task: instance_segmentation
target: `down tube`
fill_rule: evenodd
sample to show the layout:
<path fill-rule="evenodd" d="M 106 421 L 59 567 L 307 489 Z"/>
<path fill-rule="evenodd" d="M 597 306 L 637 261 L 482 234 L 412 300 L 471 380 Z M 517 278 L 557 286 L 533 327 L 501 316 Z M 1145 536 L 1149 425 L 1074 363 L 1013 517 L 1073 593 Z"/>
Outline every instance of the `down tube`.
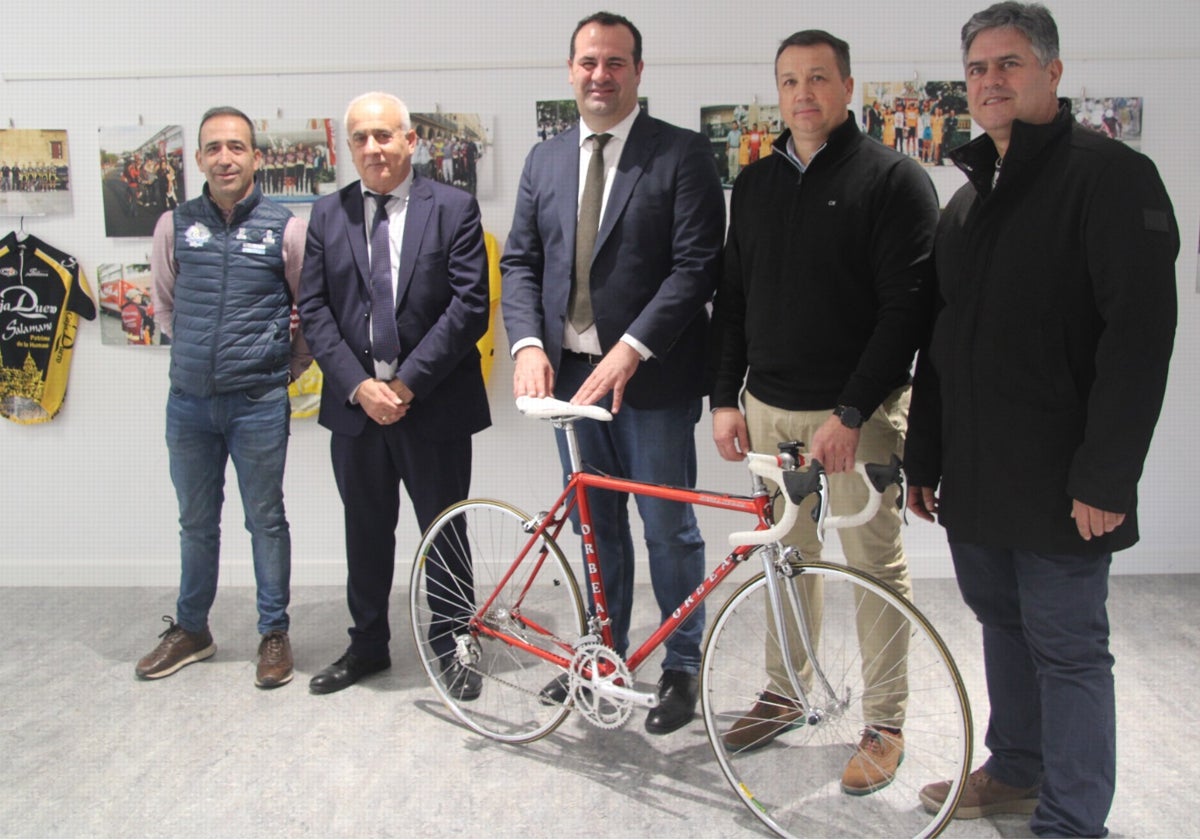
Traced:
<path fill-rule="evenodd" d="M 768 503 L 765 499 L 666 486 L 584 473 L 572 478 L 578 487 L 576 499 L 580 506 L 580 523 L 590 523 L 590 510 L 587 505 L 585 488 L 589 487 L 665 499 L 670 501 L 744 512 L 758 518 L 758 530 L 767 527 Z M 626 660 L 632 672 L 689 617 L 706 597 L 736 568 L 740 561 L 752 548 L 741 547 L 724 558 L 674 611 L 670 617 Z M 607 607 L 596 557 L 594 539 L 589 527 L 584 526 L 584 550 L 587 556 L 588 577 L 598 617 L 607 617 Z M 611 645 L 609 626 L 604 623 L 605 644 Z"/>

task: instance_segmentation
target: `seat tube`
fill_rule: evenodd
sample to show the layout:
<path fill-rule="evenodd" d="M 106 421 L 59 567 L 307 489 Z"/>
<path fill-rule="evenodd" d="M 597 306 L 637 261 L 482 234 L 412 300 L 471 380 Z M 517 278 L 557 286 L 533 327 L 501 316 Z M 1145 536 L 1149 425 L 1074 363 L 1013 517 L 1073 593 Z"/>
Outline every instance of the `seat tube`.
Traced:
<path fill-rule="evenodd" d="M 598 635 L 604 644 L 611 648 L 614 644 L 606 594 L 600 567 L 601 561 L 593 529 L 587 487 L 575 478 L 574 483 L 575 503 L 578 514 L 588 589 L 593 607 L 592 624 L 589 628 L 589 633 Z M 574 441 L 573 430 L 568 440 Z M 576 458 L 576 453 L 572 452 L 572 457 Z"/>

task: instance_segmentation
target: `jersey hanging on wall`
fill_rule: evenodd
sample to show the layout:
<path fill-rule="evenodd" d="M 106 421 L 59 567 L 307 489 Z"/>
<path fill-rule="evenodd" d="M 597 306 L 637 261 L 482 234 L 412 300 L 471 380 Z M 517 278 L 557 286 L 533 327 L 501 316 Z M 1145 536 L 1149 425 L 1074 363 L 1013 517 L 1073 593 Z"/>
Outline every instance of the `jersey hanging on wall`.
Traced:
<path fill-rule="evenodd" d="M 96 311 L 87 282 L 76 259 L 31 236 L 21 239 L 11 233 L 0 241 L 0 415 L 20 424 L 46 423 L 57 414 L 63 402 L 79 317 L 94 320 Z"/>

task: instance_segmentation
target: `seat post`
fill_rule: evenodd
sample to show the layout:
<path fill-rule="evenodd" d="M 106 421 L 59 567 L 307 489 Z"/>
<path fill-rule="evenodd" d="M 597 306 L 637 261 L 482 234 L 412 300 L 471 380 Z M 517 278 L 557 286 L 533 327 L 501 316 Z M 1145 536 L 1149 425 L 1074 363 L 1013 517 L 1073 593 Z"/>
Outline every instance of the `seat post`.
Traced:
<path fill-rule="evenodd" d="M 582 462 L 579 450 L 576 433 L 573 420 L 569 418 L 556 422 L 564 432 L 566 439 L 572 473 L 577 473 L 582 471 Z"/>

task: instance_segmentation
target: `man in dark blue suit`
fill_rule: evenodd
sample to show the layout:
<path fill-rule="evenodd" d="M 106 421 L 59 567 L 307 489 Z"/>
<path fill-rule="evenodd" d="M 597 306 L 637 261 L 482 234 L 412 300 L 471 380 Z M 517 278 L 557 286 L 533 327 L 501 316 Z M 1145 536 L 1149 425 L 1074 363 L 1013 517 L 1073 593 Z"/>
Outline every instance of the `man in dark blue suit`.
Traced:
<path fill-rule="evenodd" d="M 315 203 L 311 217 L 298 305 L 303 330 L 324 375 L 319 421 L 332 431 L 332 465 L 345 512 L 349 607 L 354 624 L 347 653 L 310 680 L 310 690 L 319 694 L 337 691 L 390 666 L 388 602 L 393 576 L 400 483 L 404 484 L 422 532 L 445 506 L 469 496 L 472 434 L 491 424 L 476 342 L 487 329 L 489 308 L 486 258 L 478 204 L 468 193 L 413 174 L 411 158 L 417 140 L 406 106 L 390 94 L 368 93 L 351 102 L 344 121 L 352 157 L 361 180 Z M 475 699 L 480 690 L 479 677 L 452 662 L 453 634 L 447 631 L 443 681 L 463 700 Z M 471 569 L 441 569 L 469 588 Z M 463 616 L 441 616 L 450 625 Z"/>
<path fill-rule="evenodd" d="M 514 395 L 553 396 L 580 404 L 603 404 L 615 413 L 611 424 L 581 423 L 577 429 L 583 461 L 597 472 L 694 488 L 696 480 L 694 429 L 702 411 L 707 304 L 715 290 L 724 228 L 724 200 L 709 140 L 650 117 L 638 109 L 638 87 L 642 69 L 640 32 L 624 17 L 600 12 L 580 22 L 572 36 L 568 68 L 582 123 L 533 149 L 527 158 L 502 265 L 504 319 L 515 363 Z M 704 573 L 704 544 L 690 506 L 638 497 L 655 594 L 664 619 L 700 584 Z M 634 551 L 625 494 L 589 492 L 609 614 L 618 653 L 626 653 L 633 591 Z M 693 718 L 704 618 L 698 610 L 668 642 L 659 689 L 659 704 L 646 719 L 646 730 L 660 735 L 682 727 Z M 567 694 L 561 678 L 544 689 L 543 702 L 564 702 Z M 569 461 L 561 431 L 558 448 L 566 471 Z"/>

